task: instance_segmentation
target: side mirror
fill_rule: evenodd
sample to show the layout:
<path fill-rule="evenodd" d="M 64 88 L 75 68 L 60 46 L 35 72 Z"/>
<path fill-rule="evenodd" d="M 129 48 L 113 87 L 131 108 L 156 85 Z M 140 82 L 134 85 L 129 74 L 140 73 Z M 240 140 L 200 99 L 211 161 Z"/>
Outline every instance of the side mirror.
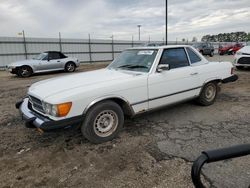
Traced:
<path fill-rule="evenodd" d="M 157 72 L 159 72 L 160 73 L 164 71 L 168 71 L 170 68 L 169 64 L 160 64 L 157 66 L 157 70 L 156 68 Z"/>

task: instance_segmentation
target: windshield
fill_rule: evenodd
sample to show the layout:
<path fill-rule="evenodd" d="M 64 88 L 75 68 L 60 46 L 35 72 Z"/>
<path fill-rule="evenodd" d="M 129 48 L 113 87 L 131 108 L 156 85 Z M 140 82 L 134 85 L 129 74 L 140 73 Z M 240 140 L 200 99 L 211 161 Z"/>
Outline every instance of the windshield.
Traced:
<path fill-rule="evenodd" d="M 33 58 L 37 60 L 43 60 L 46 56 L 47 58 L 48 53 L 43 53 L 39 54 L 37 57 Z"/>
<path fill-rule="evenodd" d="M 143 49 L 133 49 L 131 50 L 126 50 L 121 53 L 113 62 L 113 63 L 108 66 L 108 68 L 117 69 L 123 69 L 133 71 L 145 72 L 149 72 L 150 69 L 153 63 L 156 56 L 158 50 L 152 49 L 153 50 Z"/>

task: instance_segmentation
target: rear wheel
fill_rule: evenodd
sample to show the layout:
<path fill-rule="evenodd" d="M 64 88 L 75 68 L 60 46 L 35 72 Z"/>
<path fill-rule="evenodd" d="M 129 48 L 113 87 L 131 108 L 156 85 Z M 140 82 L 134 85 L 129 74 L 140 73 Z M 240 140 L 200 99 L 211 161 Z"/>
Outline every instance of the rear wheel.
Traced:
<path fill-rule="evenodd" d="M 74 72 L 76 68 L 76 67 L 75 63 L 71 62 L 67 62 L 69 63 L 66 63 L 65 67 L 65 71 L 68 72 Z"/>
<path fill-rule="evenodd" d="M 112 139 L 116 137 L 122 128 L 123 127 L 124 119 L 124 115 L 122 110 L 120 106 L 116 103 L 112 101 L 105 101 L 97 104 L 90 109 L 87 113 L 84 121 L 81 127 L 82 134 L 91 142 L 96 144 L 101 143 L 112 140 Z"/>
<path fill-rule="evenodd" d="M 21 77 L 27 77 L 31 76 L 33 72 L 31 67 L 27 66 L 23 66 L 19 68 L 18 67 L 17 75 Z"/>
<path fill-rule="evenodd" d="M 209 83 L 208 83 L 204 86 L 198 99 L 198 101 L 201 105 L 206 106 L 212 105 L 214 102 L 216 98 L 218 91 L 218 84 L 215 82 L 211 82 Z"/>

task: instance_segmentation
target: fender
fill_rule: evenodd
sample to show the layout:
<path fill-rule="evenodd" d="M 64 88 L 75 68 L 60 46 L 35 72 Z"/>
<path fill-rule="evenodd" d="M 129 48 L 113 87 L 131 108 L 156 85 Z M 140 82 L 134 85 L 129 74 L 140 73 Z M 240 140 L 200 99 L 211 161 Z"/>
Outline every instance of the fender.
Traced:
<path fill-rule="evenodd" d="M 89 109 L 93 106 L 99 102 L 106 100 L 110 100 L 108 99 L 112 100 L 117 99 L 123 101 L 126 106 L 128 109 L 127 109 L 132 116 L 136 115 L 135 114 L 135 113 L 131 105 L 128 100 L 121 96 L 115 95 L 106 95 L 95 99 L 86 106 L 84 110 L 83 114 L 86 114 Z"/>

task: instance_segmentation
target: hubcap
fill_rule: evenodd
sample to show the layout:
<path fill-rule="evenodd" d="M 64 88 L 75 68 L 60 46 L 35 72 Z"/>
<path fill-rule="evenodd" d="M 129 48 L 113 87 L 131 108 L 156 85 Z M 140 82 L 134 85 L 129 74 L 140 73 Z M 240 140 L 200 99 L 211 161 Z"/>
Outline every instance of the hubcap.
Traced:
<path fill-rule="evenodd" d="M 74 65 L 72 64 L 68 64 L 67 66 L 67 70 L 71 72 L 72 71 L 74 70 Z"/>
<path fill-rule="evenodd" d="M 213 100 L 216 94 L 216 90 L 214 86 L 213 85 L 210 85 L 206 88 L 205 95 L 206 98 L 208 102 L 209 100 L 209 102 Z"/>
<path fill-rule="evenodd" d="M 29 75 L 29 72 L 27 68 L 22 68 L 22 73 L 21 71 L 22 76 L 26 76 Z"/>
<path fill-rule="evenodd" d="M 97 135 L 101 137 L 106 137 L 111 135 L 116 129 L 118 125 L 118 117 L 116 113 L 114 111 L 110 110 L 105 110 L 101 112 L 100 112 L 97 116 L 94 122 L 94 130 Z"/>

